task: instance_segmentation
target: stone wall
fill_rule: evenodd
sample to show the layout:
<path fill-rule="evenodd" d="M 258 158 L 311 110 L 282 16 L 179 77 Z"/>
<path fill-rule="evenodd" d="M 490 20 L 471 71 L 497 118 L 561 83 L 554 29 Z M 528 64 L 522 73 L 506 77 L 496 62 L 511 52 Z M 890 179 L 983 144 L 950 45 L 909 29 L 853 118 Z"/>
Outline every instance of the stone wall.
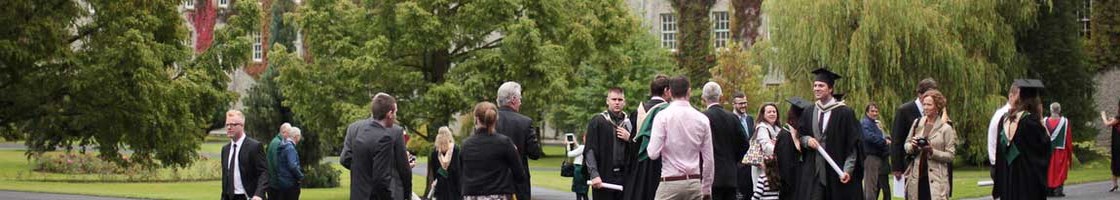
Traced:
<path fill-rule="evenodd" d="M 1094 103 L 1096 104 L 1098 111 L 1105 111 L 1110 116 L 1116 116 L 1117 107 L 1120 100 L 1120 68 L 1114 68 L 1111 70 L 1103 71 L 1097 74 L 1094 78 L 1096 93 L 1094 97 Z M 1095 118 L 1095 119 L 1092 123 L 1099 129 L 1099 133 L 1097 137 L 1097 147 L 1106 151 L 1110 151 L 1108 147 L 1111 143 L 1112 137 L 1110 136 L 1111 132 L 1103 126 L 1099 119 Z"/>

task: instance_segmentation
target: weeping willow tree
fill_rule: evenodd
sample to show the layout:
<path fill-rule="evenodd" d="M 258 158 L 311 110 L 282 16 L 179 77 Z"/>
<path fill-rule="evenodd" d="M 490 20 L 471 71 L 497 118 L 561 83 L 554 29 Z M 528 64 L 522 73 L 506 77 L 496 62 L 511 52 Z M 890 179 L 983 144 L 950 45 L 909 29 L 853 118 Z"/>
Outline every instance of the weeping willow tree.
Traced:
<path fill-rule="evenodd" d="M 1005 94 L 1011 80 L 1020 77 L 1026 71 L 1019 61 L 1021 56 L 1016 50 L 1014 32 L 1032 24 L 1040 4 L 1032 0 L 964 0 L 943 1 L 901 0 L 885 1 L 823 0 L 764 1 L 763 10 L 769 14 L 770 37 L 752 46 L 751 53 L 756 63 L 771 63 L 786 75 L 787 81 L 781 88 L 784 94 L 811 98 L 811 77 L 809 72 L 822 66 L 846 76 L 836 86 L 836 93 L 847 93 L 845 100 L 858 111 L 870 102 L 877 102 L 885 111 L 882 119 L 890 125 L 895 107 L 916 97 L 914 90 L 919 80 L 928 77 L 936 79 L 949 101 L 948 111 L 958 133 L 957 160 L 978 163 L 986 160 L 986 130 L 989 117 L 1005 100 Z"/>

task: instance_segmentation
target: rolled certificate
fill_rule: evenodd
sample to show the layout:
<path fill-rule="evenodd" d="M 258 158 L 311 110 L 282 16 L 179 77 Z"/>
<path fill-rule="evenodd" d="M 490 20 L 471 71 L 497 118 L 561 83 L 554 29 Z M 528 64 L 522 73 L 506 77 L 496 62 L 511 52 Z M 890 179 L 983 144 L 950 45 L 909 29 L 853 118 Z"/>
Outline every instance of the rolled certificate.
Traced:
<path fill-rule="evenodd" d="M 623 186 L 615 184 L 607 183 L 602 183 L 601 186 L 603 188 L 620 191 L 623 191 Z M 591 181 L 587 181 L 587 184 L 590 185 L 593 183 Z"/>
<path fill-rule="evenodd" d="M 815 149 L 818 151 L 818 152 L 836 172 L 838 175 L 842 177 L 844 173 L 838 166 L 831 158 L 827 152 L 822 148 L 819 147 Z"/>

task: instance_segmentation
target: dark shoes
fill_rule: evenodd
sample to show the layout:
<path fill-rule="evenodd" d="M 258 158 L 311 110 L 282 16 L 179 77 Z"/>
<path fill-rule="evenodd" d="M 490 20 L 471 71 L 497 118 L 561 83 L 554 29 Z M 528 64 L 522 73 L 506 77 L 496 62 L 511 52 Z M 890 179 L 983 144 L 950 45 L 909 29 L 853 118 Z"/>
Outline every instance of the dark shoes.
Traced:
<path fill-rule="evenodd" d="M 1120 186 L 1114 185 L 1109 191 L 1109 192 L 1113 192 L 1117 190 Z"/>

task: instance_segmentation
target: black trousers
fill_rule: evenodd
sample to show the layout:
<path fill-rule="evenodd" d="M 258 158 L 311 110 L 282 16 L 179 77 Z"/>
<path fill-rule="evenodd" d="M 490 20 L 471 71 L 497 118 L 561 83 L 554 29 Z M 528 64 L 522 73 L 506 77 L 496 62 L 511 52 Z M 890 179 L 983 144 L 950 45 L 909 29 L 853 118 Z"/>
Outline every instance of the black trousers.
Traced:
<path fill-rule="evenodd" d="M 737 197 L 738 188 L 734 187 L 716 187 L 712 186 L 712 192 L 711 196 L 713 200 L 722 200 L 724 199 L 729 200 L 733 200 L 737 199 L 736 195 Z M 751 194 L 750 192 L 746 192 L 745 194 Z"/>
<path fill-rule="evenodd" d="M 269 198 L 267 199 L 274 200 L 298 200 L 300 196 L 300 192 L 301 192 L 299 187 L 295 187 L 288 189 L 274 189 L 276 188 L 269 189 Z"/>
<path fill-rule="evenodd" d="M 225 194 L 227 195 L 223 195 L 222 198 L 224 200 L 246 200 L 250 198 L 245 195 L 246 194 Z"/>

